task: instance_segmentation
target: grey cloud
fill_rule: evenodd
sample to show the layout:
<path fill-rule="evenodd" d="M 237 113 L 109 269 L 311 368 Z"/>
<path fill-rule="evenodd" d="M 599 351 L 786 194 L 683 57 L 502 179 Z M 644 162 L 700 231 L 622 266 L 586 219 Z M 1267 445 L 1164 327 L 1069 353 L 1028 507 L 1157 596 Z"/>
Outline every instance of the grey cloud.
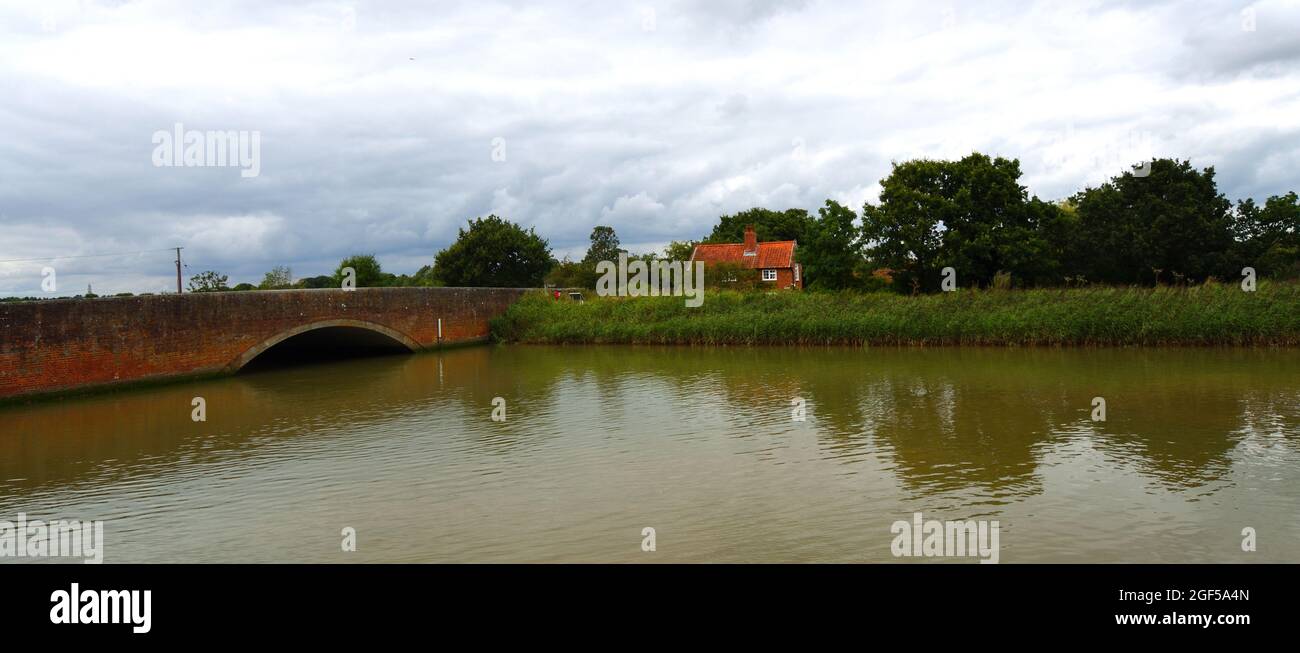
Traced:
<path fill-rule="evenodd" d="M 0 260 L 185 246 L 191 272 L 212 268 L 253 283 L 275 264 L 290 264 L 298 276 L 328 273 L 345 254 L 373 251 L 394 272 L 412 272 L 450 242 L 467 219 L 497 211 L 545 235 L 558 252 L 581 252 L 593 224 L 613 224 L 623 242 L 646 247 L 707 234 L 717 216 L 758 205 L 815 209 L 830 197 L 861 206 L 894 161 L 914 156 L 959 156 L 974 149 L 1020 158 L 1031 191 L 1048 198 L 1064 196 L 1119 170 L 1133 154 L 1129 134 L 1149 134 L 1156 153 L 1216 166 L 1228 197 L 1258 197 L 1294 190 L 1300 105 L 1292 18 L 1262 2 L 1254 39 L 1231 32 L 1237 10 L 1208 1 L 1192 3 L 953 3 L 950 25 L 940 4 L 833 2 L 647 2 L 639 5 L 502 3 L 311 3 L 289 6 L 252 2 L 208 6 L 192 17 L 184 6 L 152 2 L 82 5 L 59 16 L 57 30 L 42 30 L 40 7 L 0 7 L 0 78 L 8 92 L 0 111 Z M 246 180 L 231 168 L 154 168 L 150 135 L 178 122 L 197 130 L 257 130 L 262 136 L 261 176 Z M 167 252 L 119 258 L 60 260 L 72 291 L 156 291 L 174 284 Z M 0 294 L 39 294 L 39 267 L 0 263 Z M 494 138 L 504 138 L 506 160 L 492 160 Z M 654 30 L 643 29 L 642 8 L 655 9 Z"/>

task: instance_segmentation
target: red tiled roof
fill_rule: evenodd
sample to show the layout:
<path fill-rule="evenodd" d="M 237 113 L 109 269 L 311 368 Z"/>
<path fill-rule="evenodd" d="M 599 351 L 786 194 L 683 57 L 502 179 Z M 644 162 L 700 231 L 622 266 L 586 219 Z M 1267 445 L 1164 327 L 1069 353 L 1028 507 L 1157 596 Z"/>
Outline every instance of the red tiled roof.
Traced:
<path fill-rule="evenodd" d="M 796 241 L 759 242 L 757 256 L 744 256 L 745 245 L 741 243 L 707 244 L 696 245 L 691 261 L 737 263 L 749 268 L 792 268 L 794 264 L 794 252 Z"/>

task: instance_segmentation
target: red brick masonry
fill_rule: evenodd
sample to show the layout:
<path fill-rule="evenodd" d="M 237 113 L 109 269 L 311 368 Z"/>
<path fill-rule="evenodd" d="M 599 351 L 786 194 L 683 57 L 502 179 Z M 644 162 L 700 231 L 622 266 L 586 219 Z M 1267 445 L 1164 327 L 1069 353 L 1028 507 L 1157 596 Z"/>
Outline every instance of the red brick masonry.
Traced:
<path fill-rule="evenodd" d="M 415 350 L 487 339 L 490 323 L 527 290 L 496 288 L 363 288 L 352 291 L 332 289 L 234 292 L 0 303 L 0 399 L 108 384 L 208 374 L 233 373 L 263 351 L 286 338 L 312 329 L 331 326 L 360 327 L 383 333 Z M 438 338 L 438 319 L 442 319 L 442 339 Z"/>

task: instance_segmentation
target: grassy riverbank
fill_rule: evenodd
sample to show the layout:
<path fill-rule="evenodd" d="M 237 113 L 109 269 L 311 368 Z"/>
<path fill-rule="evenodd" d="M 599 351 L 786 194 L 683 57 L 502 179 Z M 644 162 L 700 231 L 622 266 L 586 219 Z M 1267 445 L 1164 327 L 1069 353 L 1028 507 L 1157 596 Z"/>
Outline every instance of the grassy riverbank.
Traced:
<path fill-rule="evenodd" d="M 607 298 L 588 297 L 586 303 L 558 301 L 540 293 L 525 297 L 491 325 L 495 338 L 509 342 L 568 344 L 588 343 L 738 345 L 822 345 L 827 344 L 940 345 L 1300 345 L 1300 283 L 1260 283 L 1257 292 L 1244 292 L 1237 284 L 1209 284 L 1195 287 L 1054 289 L 998 291 L 969 290 L 913 297 L 886 293 L 770 293 L 706 292 L 703 306 L 688 309 L 681 297 Z"/>

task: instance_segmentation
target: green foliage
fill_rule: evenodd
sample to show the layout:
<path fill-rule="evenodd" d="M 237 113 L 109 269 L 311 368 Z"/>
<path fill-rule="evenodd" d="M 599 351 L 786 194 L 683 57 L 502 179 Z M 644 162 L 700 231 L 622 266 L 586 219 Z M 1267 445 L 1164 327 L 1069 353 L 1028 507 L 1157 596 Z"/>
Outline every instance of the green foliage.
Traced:
<path fill-rule="evenodd" d="M 455 242 L 436 256 L 433 275 L 449 286 L 528 287 L 542 286 L 544 277 L 553 264 L 548 242 L 530 229 L 526 231 L 517 225 L 494 215 L 470 221 L 468 230 L 461 229 Z"/>
<path fill-rule="evenodd" d="M 191 292 L 212 292 L 229 290 L 226 284 L 229 277 L 214 271 L 205 271 L 191 277 L 187 288 Z"/>
<path fill-rule="evenodd" d="M 552 287 L 567 288 L 580 288 L 591 289 L 595 287 L 596 277 L 594 266 L 589 266 L 582 262 L 571 261 L 566 257 L 563 261 L 556 262 L 545 278 L 545 284 Z"/>
<path fill-rule="evenodd" d="M 304 278 L 295 283 L 295 287 L 312 289 L 317 288 L 338 288 L 338 284 L 333 276 L 321 275 L 319 276 Z"/>
<path fill-rule="evenodd" d="M 872 261 L 896 271 L 895 282 L 903 289 L 936 290 L 940 284 L 942 268 L 950 266 L 957 270 L 959 285 L 988 286 L 999 271 L 1008 272 L 1018 278 L 1040 282 L 1054 281 L 1059 264 L 1047 234 L 1063 227 L 1057 207 L 1030 197 L 1019 181 L 1021 174 L 1018 161 L 974 153 L 958 161 L 916 160 L 894 165 L 890 175 L 881 182 L 880 205 L 864 205 L 862 235 Z"/>
<path fill-rule="evenodd" d="M 791 240 L 797 240 L 801 245 L 807 241 L 808 232 L 814 221 L 805 209 L 788 209 L 784 211 L 775 211 L 757 207 L 731 215 L 722 215 L 704 243 L 732 243 L 743 242 L 746 224 L 754 226 L 757 239 L 761 242 Z"/>
<path fill-rule="evenodd" d="M 597 264 L 602 261 L 617 261 L 620 250 L 620 243 L 613 227 L 599 226 L 594 227 L 590 237 L 590 245 L 581 263 L 594 271 Z"/>
<path fill-rule="evenodd" d="M 293 284 L 291 269 L 287 266 L 275 266 L 272 270 L 266 273 L 258 288 L 263 290 L 291 288 Z"/>
<path fill-rule="evenodd" d="M 429 265 L 424 265 L 410 279 L 410 285 L 422 287 L 440 287 L 444 284 L 434 275 L 433 266 Z"/>
<path fill-rule="evenodd" d="M 678 261 L 685 262 L 690 261 L 698 241 L 687 240 L 685 241 L 672 241 L 664 248 L 664 259 L 671 261 Z"/>
<path fill-rule="evenodd" d="M 620 242 L 613 227 L 599 225 L 594 227 L 590 235 L 590 245 L 582 260 L 577 262 L 572 261 L 566 257 L 563 261 L 554 261 L 543 282 L 549 286 L 567 288 L 595 288 L 597 278 L 596 267 L 602 261 L 617 261 L 620 253 L 624 251 L 620 247 Z"/>
<path fill-rule="evenodd" d="M 373 254 L 358 255 L 346 257 L 336 269 L 333 275 L 331 287 L 337 288 L 342 287 L 346 268 L 353 268 L 355 276 L 355 287 L 382 287 L 393 275 L 385 275 L 381 265 Z"/>
<path fill-rule="evenodd" d="M 854 223 L 857 217 L 852 210 L 832 200 L 827 200 L 824 206 L 819 209 L 819 217 L 805 230 L 805 240 L 800 242 L 796 251 L 798 259 L 802 265 L 807 287 L 817 289 L 847 289 L 857 284 L 855 273 L 862 260 L 858 228 Z"/>
<path fill-rule="evenodd" d="M 1110 283 L 1198 282 L 1229 270 L 1227 255 L 1233 244 L 1231 206 L 1228 200 L 1217 191 L 1213 168 L 1196 171 L 1187 160 L 1155 159 L 1149 165 L 1149 174 L 1141 177 L 1127 171 L 1096 188 L 1085 189 L 1072 199 L 1077 206 L 1080 230 L 1073 264 L 1075 272 L 1084 274 L 1089 280 Z"/>
<path fill-rule="evenodd" d="M 1228 267 L 1224 272 L 1226 277 L 1234 277 L 1239 270 L 1231 269 L 1249 266 L 1256 268 L 1257 273 L 1276 278 L 1300 278 L 1300 197 L 1293 191 L 1285 195 L 1268 197 L 1263 207 L 1257 206 L 1252 199 L 1239 201 L 1232 218 L 1232 229 L 1235 240 Z"/>
<path fill-rule="evenodd" d="M 1115 287 L 1062 288 L 1001 291 L 971 289 L 917 296 L 888 293 L 833 292 L 758 292 L 706 291 L 702 307 L 687 308 L 680 297 L 588 297 L 585 303 L 551 301 L 540 293 L 525 296 L 492 324 L 494 337 L 507 341 L 562 344 L 835 345 L 1300 345 L 1300 283 L 1260 281 L 1257 292 L 1243 292 L 1237 283 L 1155 288 Z"/>
<path fill-rule="evenodd" d="M 236 285 L 231 289 L 234 291 L 249 291 L 256 290 L 259 288 L 250 283 L 245 282 Z"/>
<path fill-rule="evenodd" d="M 881 182 L 880 205 L 864 204 L 862 220 L 862 237 L 871 260 L 879 266 L 893 269 L 895 282 L 900 287 L 938 287 L 937 278 L 944 252 L 941 227 L 946 213 L 951 211 L 946 184 L 946 162 L 927 160 L 913 160 L 894 165 L 890 175 Z"/>

